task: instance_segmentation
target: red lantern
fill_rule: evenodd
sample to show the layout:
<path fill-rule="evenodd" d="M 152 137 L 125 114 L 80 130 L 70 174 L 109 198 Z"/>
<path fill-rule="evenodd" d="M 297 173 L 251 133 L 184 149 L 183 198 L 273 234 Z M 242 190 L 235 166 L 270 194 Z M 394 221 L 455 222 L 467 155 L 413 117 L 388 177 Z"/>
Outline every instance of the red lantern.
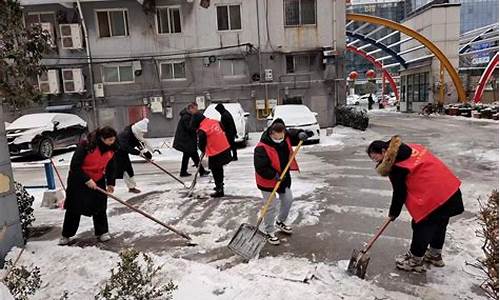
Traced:
<path fill-rule="evenodd" d="M 376 77 L 376 72 L 373 70 L 371 69 L 366 72 L 366 77 L 370 79 L 372 79 Z"/>
<path fill-rule="evenodd" d="M 359 74 L 357 73 L 359 72 L 353 71 L 351 72 L 350 72 L 348 77 L 350 78 L 348 79 L 355 80 L 356 80 L 356 77 L 357 79 Z"/>

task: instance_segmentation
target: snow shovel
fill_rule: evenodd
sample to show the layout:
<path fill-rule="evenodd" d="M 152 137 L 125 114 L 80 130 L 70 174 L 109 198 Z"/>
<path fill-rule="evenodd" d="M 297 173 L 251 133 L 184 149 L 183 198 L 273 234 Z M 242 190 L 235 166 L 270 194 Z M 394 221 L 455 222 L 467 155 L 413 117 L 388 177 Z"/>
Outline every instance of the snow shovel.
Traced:
<path fill-rule="evenodd" d="M 206 153 L 202 153 L 202 154 L 200 158 L 200 162 L 199 162 L 197 170 L 195 174 L 192 182 L 189 188 L 189 190 L 186 196 L 189 197 L 191 197 L 194 191 L 195 186 L 196 186 L 198 174 L 199 174 L 202 166 L 202 162 L 204 158 L 205 154 Z"/>
<path fill-rule="evenodd" d="M 141 157 L 145 159 L 145 160 L 158 168 L 165 173 L 178 182 L 182 184 L 184 188 L 188 188 L 187 187 L 184 182 L 171 173 L 155 162 L 141 155 Z"/>
<path fill-rule="evenodd" d="M 245 223 L 241 224 L 238 230 L 233 237 L 227 247 L 234 253 L 248 260 L 252 259 L 258 255 L 265 244 L 267 240 L 266 234 L 259 230 L 259 227 L 270 205 L 274 199 L 277 191 L 281 183 L 302 145 L 303 141 L 301 140 L 298 144 L 295 150 L 290 157 L 290 158 L 279 179 L 264 205 L 260 211 L 258 220 L 255 226 Z"/>
<path fill-rule="evenodd" d="M 353 249 L 352 255 L 348 265 L 347 272 L 351 275 L 355 275 L 364 280 L 366 274 L 367 268 L 370 258 L 367 253 L 373 245 L 378 238 L 383 232 L 387 227 L 392 220 L 388 217 L 383 224 L 378 230 L 374 237 L 372 237 L 365 247 L 360 251 Z"/>
<path fill-rule="evenodd" d="M 191 245 L 196 245 L 191 242 L 192 241 L 191 237 L 187 235 L 187 234 L 177 230 L 171 226 L 159 220 L 147 213 L 133 206 L 125 201 L 122 200 L 110 193 L 99 187 L 96 187 L 96 190 L 104 194 L 122 204 L 126 206 L 132 210 L 138 213 L 155 222 L 171 231 L 180 236 L 188 240 L 188 244 Z"/>

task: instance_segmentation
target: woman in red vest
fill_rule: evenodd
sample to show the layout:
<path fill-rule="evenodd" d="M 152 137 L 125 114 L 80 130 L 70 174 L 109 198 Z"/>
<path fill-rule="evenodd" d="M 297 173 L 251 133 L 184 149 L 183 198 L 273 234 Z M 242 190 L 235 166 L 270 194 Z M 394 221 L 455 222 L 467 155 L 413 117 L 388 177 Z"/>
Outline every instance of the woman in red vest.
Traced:
<path fill-rule="evenodd" d="M 412 218 L 412 226 L 413 232 L 411 246 L 407 253 L 396 258 L 396 267 L 403 270 L 421 272 L 427 271 L 423 263 L 426 262 L 437 267 L 443 267 L 442 250 L 445 239 L 447 226 L 451 217 L 461 214 L 464 210 L 460 188 L 461 182 L 445 164 L 424 147 L 418 144 L 404 144 L 397 135 L 387 142 L 378 140 L 371 143 L 366 151 L 371 159 L 377 163 L 377 172 L 382 176 L 389 176 L 393 189 L 392 201 L 389 212 L 389 217 L 394 221 L 399 215 L 404 204 Z"/>
<path fill-rule="evenodd" d="M 231 148 L 226 136 L 224 129 L 219 121 L 207 118 L 200 113 L 197 114 L 193 115 L 191 126 L 197 130 L 198 142 L 198 147 L 208 158 L 208 162 L 209 168 L 212 172 L 215 183 L 215 192 L 209 196 L 216 198 L 224 196 L 224 173 L 223 166 L 232 161 Z"/>
<path fill-rule="evenodd" d="M 259 142 L 254 149 L 254 164 L 257 188 L 261 190 L 263 197 L 263 203 L 265 203 L 277 183 L 293 152 L 292 145 L 292 140 L 296 141 L 299 139 L 306 140 L 312 133 L 293 129 L 287 130 L 282 119 L 276 119 L 267 130 L 263 133 Z M 264 218 L 264 229 L 269 243 L 275 245 L 279 245 L 281 240 L 275 235 L 276 228 L 286 234 L 292 234 L 292 228 L 285 224 L 287 218 L 293 201 L 293 196 L 291 190 L 291 178 L 290 171 L 299 171 L 299 166 L 294 158 L 277 191 L 277 195 L 279 199 L 275 199 L 271 204 Z"/>
<path fill-rule="evenodd" d="M 114 170 L 114 154 L 117 148 L 116 139 L 117 133 L 112 127 L 104 127 L 91 132 L 88 136 L 87 140 L 82 142 L 75 151 L 72 158 L 67 183 L 66 199 L 64 206 L 66 210 L 63 225 L 62 236 L 59 242 L 60 245 L 65 245 L 69 243 L 71 237 L 75 235 L 78 229 L 81 215 L 88 216 L 92 216 L 94 225 L 94 231 L 97 238 L 103 242 L 110 240 L 111 238 L 108 232 L 108 222 L 106 213 L 107 205 L 107 196 L 96 190 L 97 186 L 113 194 L 115 185 Z"/>

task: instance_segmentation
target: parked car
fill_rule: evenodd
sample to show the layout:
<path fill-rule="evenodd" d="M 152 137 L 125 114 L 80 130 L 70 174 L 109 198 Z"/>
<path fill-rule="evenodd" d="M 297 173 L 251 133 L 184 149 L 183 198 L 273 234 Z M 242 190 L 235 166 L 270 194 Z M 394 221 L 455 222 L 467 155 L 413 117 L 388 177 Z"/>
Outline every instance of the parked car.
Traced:
<path fill-rule="evenodd" d="M 316 143 L 320 143 L 320 128 L 318 122 L 316 118 L 318 114 L 316 112 L 312 112 L 307 106 L 303 105 L 298 105 L 294 104 L 292 105 L 279 105 L 274 107 L 270 116 L 267 118 L 268 122 L 267 126 L 270 126 L 274 120 L 280 118 L 284 121 L 287 128 L 310 130 L 315 134 L 307 140 Z"/>
<path fill-rule="evenodd" d="M 229 111 L 233 118 L 235 122 L 237 132 L 237 136 L 234 142 L 245 145 L 249 137 L 248 122 L 248 117 L 250 113 L 244 111 L 240 103 L 222 103 L 228 112 Z M 215 109 L 216 103 L 210 105 L 204 110 L 204 115 L 209 118 L 219 120 L 220 122 L 220 113 Z"/>
<path fill-rule="evenodd" d="M 9 151 L 11 155 L 21 155 L 34 154 L 38 155 L 42 158 L 51 158 L 54 150 L 67 148 L 77 144 L 86 137 L 88 130 L 86 122 L 76 115 L 63 113 L 39 113 L 37 114 L 30 114 L 22 116 L 10 124 L 6 129 Z"/>
<path fill-rule="evenodd" d="M 360 105 L 360 96 L 356 94 L 352 94 L 354 95 L 348 95 L 346 99 L 347 106 L 348 105 Z"/>

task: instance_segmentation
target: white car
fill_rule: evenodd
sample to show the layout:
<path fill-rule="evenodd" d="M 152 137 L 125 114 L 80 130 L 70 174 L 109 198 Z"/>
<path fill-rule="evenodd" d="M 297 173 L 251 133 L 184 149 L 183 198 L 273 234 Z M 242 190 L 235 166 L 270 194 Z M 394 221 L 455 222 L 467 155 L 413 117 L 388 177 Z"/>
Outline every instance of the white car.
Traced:
<path fill-rule="evenodd" d="M 87 123 L 77 115 L 62 113 L 38 113 L 36 114 L 30 114 L 22 116 L 10 124 L 6 129 L 7 140 L 10 154 L 15 155 L 35 154 L 45 159 L 52 157 L 54 149 L 65 149 L 77 145 L 81 140 L 85 138 L 88 132 Z"/>
<path fill-rule="evenodd" d="M 360 97 L 360 104 L 365 104 L 367 105 L 369 101 L 368 101 L 370 94 L 365 94 Z M 373 98 L 374 104 L 377 100 L 377 98 L 375 94 L 371 94 L 372 96 L 372 100 Z"/>
<path fill-rule="evenodd" d="M 346 104 L 349 105 L 360 105 L 360 96 L 356 94 L 352 94 L 354 95 L 348 95 L 346 99 Z"/>
<path fill-rule="evenodd" d="M 245 144 L 249 138 L 248 131 L 248 117 L 250 113 L 244 111 L 240 103 L 222 103 L 227 111 L 229 111 L 232 116 L 234 120 L 237 132 L 237 136 L 235 140 L 236 143 Z M 204 112 L 205 117 L 216 120 L 220 121 L 220 114 L 215 108 L 218 103 L 214 103 L 209 105 Z"/>
<path fill-rule="evenodd" d="M 308 141 L 319 143 L 320 139 L 320 128 L 316 116 L 319 115 L 315 112 L 312 112 L 307 106 L 303 105 L 289 105 L 279 105 L 274 107 L 270 116 L 267 118 L 269 127 L 275 120 L 279 118 L 284 121 L 287 128 L 300 129 L 309 130 L 313 132 L 313 136 L 308 139 Z"/>

